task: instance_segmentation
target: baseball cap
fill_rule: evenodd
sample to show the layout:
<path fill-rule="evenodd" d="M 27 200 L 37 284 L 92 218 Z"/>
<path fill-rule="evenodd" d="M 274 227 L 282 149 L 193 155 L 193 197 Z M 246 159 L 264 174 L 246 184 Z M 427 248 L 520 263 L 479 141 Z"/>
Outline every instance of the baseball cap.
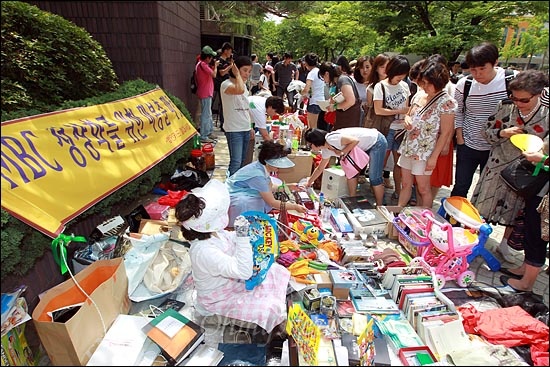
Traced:
<path fill-rule="evenodd" d="M 278 157 L 280 158 L 275 158 L 266 160 L 266 163 L 273 167 L 278 168 L 290 168 L 295 166 L 295 165 L 291 160 L 286 157 Z"/>
<path fill-rule="evenodd" d="M 273 72 L 274 68 L 272 67 L 274 66 L 269 65 L 265 66 L 265 69 L 271 72 Z"/>
<path fill-rule="evenodd" d="M 211 47 L 207 45 L 202 48 L 201 52 L 204 54 L 215 57 L 217 54 Z"/>

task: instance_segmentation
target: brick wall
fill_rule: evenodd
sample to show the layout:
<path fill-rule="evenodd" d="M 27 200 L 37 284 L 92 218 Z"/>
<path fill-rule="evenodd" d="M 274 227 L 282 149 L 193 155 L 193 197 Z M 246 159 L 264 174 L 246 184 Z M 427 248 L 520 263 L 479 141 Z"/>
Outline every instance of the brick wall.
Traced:
<path fill-rule="evenodd" d="M 86 29 L 102 45 L 113 64 L 119 82 L 137 79 L 141 79 L 159 86 L 182 100 L 193 117 L 197 106 L 197 98 L 189 92 L 189 80 L 195 63 L 196 55 L 200 52 L 201 46 L 199 1 L 85 1 L 76 2 L 52 1 L 28 1 L 41 9 L 61 16 Z"/>

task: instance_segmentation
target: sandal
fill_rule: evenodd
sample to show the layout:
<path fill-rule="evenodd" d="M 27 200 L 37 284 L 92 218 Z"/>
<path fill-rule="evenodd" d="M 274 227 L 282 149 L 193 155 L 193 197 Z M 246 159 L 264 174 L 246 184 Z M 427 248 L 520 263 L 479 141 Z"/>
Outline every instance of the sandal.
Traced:
<path fill-rule="evenodd" d="M 410 206 L 417 206 L 417 202 L 416 199 L 411 199 L 408 204 Z"/>
<path fill-rule="evenodd" d="M 398 192 L 393 192 L 392 196 L 390 197 L 394 200 L 398 200 L 399 198 L 399 194 L 396 193 Z"/>

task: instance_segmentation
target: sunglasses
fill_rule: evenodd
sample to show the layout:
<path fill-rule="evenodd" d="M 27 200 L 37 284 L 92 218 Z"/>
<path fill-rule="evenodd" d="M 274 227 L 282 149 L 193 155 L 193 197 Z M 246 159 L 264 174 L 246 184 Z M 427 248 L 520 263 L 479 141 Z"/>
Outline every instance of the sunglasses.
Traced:
<path fill-rule="evenodd" d="M 530 101 L 535 95 L 530 96 L 532 97 L 526 98 L 517 98 L 510 94 L 509 97 L 513 102 L 527 103 L 531 102 Z"/>

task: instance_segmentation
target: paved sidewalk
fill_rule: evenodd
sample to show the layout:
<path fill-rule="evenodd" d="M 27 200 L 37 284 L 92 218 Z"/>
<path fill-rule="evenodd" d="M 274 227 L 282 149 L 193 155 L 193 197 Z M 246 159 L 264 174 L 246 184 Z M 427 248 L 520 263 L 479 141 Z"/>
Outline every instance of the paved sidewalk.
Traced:
<path fill-rule="evenodd" d="M 214 133 L 218 138 L 215 148 L 216 168 L 213 173 L 212 177 L 224 182 L 229 162 L 229 154 L 224 134 L 216 126 Z M 499 279 L 502 273 L 491 271 L 481 256 L 471 262 L 469 267 L 476 275 L 476 281 L 497 287 L 503 292 L 510 291 L 510 288 L 504 288 Z M 523 252 L 515 252 L 513 262 L 507 262 L 497 250 L 499 244 L 502 238 L 504 231 L 504 226 L 492 226 L 493 231 L 486 243 L 485 247 L 490 250 L 499 261 L 503 267 L 509 268 L 521 265 L 523 258 Z M 534 293 L 538 294 L 543 296 L 545 305 L 549 305 L 549 277 L 545 270 L 549 267 L 548 258 L 545 265 L 541 270 L 534 288 Z M 450 188 L 443 187 L 434 201 L 434 209 L 438 209 L 441 204 L 441 199 L 450 196 Z M 388 205 L 397 205 L 397 201 L 390 199 L 394 189 L 386 189 L 385 197 Z M 370 196 L 374 199 L 367 184 L 360 185 L 360 194 Z M 471 194 L 479 177 L 476 172 L 470 193 Z M 453 282 L 448 282 L 449 286 L 454 286 Z"/>

